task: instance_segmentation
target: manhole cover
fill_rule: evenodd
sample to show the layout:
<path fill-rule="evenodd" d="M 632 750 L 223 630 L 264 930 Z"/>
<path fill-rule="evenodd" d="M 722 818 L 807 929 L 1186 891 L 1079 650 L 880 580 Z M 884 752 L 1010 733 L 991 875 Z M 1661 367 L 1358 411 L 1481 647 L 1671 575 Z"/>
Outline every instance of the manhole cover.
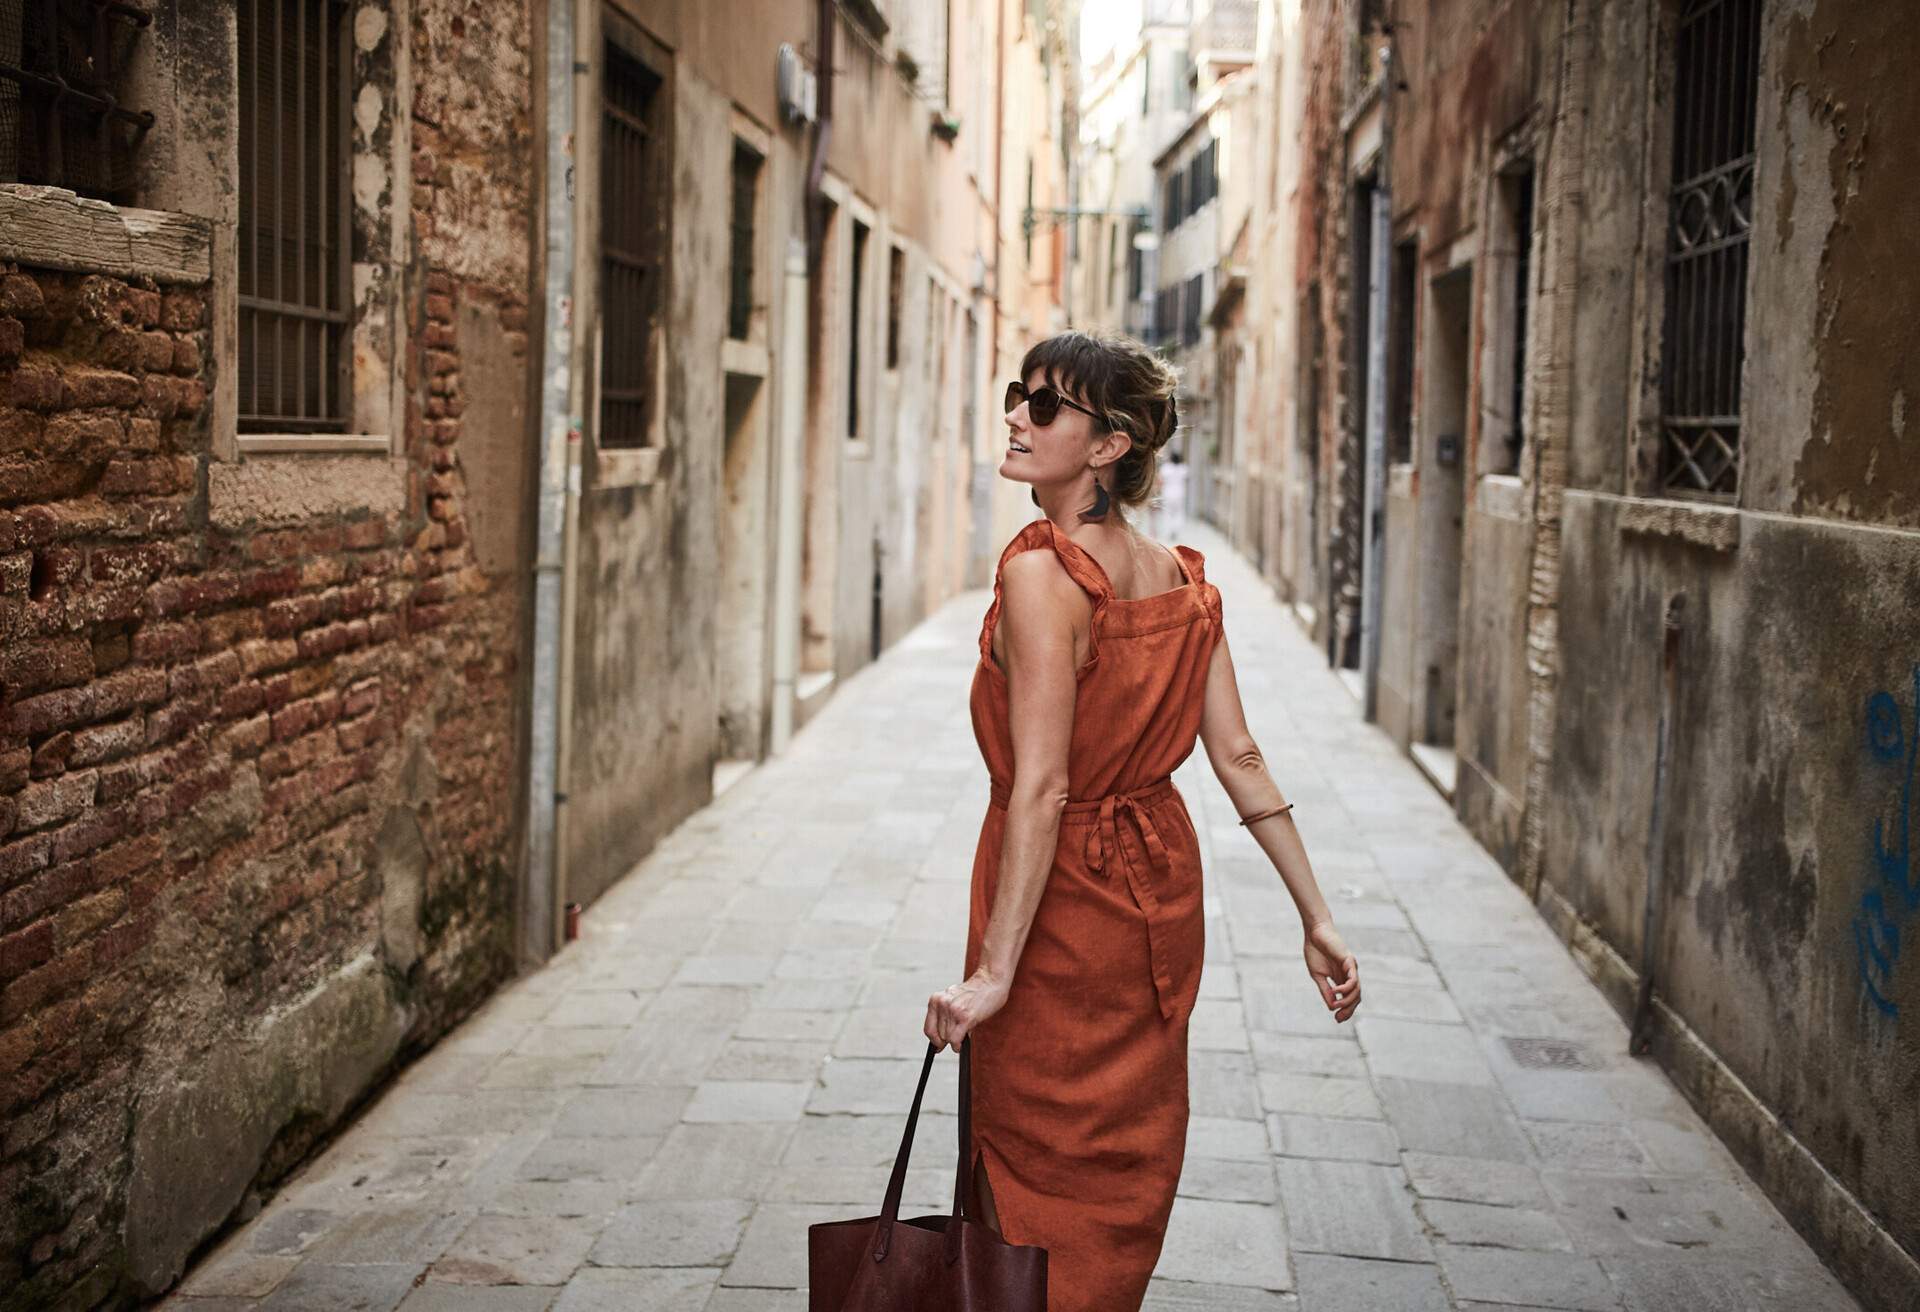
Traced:
<path fill-rule="evenodd" d="M 1594 1070 L 1599 1068 L 1582 1044 L 1558 1038 L 1505 1036 L 1503 1040 L 1516 1063 L 1523 1068 L 1557 1070 Z"/>

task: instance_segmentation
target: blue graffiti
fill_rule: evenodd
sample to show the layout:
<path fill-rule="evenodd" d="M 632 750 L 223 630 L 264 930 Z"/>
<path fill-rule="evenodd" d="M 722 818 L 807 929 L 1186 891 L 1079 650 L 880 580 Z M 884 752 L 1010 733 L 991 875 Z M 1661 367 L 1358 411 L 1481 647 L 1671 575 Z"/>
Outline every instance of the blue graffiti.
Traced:
<path fill-rule="evenodd" d="M 1874 692 L 1867 700 L 1865 711 L 1866 746 L 1872 758 L 1902 770 L 1892 835 L 1885 814 L 1875 817 L 1872 839 L 1873 865 L 1879 883 L 1864 893 L 1851 923 L 1860 978 L 1870 1000 L 1884 1015 L 1897 1016 L 1899 1007 L 1890 999 L 1893 972 L 1901 954 L 1901 922 L 1920 907 L 1920 884 L 1916 883 L 1911 850 L 1911 811 L 1916 755 L 1920 748 L 1920 665 L 1913 670 L 1916 721 L 1909 732 L 1897 700 L 1885 690 Z"/>

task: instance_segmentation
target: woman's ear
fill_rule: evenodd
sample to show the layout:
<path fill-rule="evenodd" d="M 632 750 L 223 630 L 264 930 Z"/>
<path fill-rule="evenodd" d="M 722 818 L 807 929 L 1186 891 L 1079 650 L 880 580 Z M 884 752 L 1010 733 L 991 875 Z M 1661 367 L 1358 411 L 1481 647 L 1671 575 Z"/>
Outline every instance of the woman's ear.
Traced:
<path fill-rule="evenodd" d="M 1107 459 L 1102 463 L 1111 463 L 1123 458 L 1133 446 L 1133 440 L 1131 434 L 1123 428 L 1114 428 L 1101 437 L 1096 450 Z"/>

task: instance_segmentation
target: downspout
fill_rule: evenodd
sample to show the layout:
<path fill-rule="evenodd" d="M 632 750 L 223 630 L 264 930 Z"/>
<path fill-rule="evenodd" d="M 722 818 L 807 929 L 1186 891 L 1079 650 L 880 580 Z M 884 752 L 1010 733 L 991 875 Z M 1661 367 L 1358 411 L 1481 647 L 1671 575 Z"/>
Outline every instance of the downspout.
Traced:
<path fill-rule="evenodd" d="M 1392 247 L 1391 241 L 1393 117 L 1395 73 L 1392 44 L 1385 45 L 1381 57 L 1381 147 L 1373 196 L 1367 389 L 1365 426 L 1366 478 L 1363 495 L 1362 590 L 1360 658 L 1363 687 L 1363 719 L 1376 719 L 1383 582 L 1382 574 L 1386 472 L 1386 401 L 1387 343 Z"/>
<path fill-rule="evenodd" d="M 1557 612 L 1560 577 L 1561 504 L 1566 480 L 1567 438 L 1571 419 L 1576 317 L 1591 54 L 1590 15 L 1585 0 L 1567 0 L 1561 59 L 1559 100 L 1551 133 L 1546 218 L 1552 257 L 1547 263 L 1553 281 L 1547 299 L 1549 339 L 1534 420 L 1527 430 L 1539 436 L 1532 452 L 1530 519 L 1534 527 L 1527 599 L 1528 769 L 1523 805 L 1519 882 L 1530 897 L 1537 897 L 1544 851 L 1544 798 L 1551 755 L 1558 672 Z"/>
<path fill-rule="evenodd" d="M 1671 740 L 1678 693 L 1678 654 L 1682 628 L 1684 593 L 1670 595 L 1664 612 L 1661 698 L 1656 731 L 1654 783 L 1648 842 L 1647 868 L 1639 984 L 1630 1033 L 1629 1053 L 1642 1056 L 1649 1048 L 1652 1036 L 1652 1005 L 1657 947 L 1663 926 L 1666 829 L 1671 768 Z"/>
<path fill-rule="evenodd" d="M 566 528 L 578 475 L 579 426 L 572 413 L 574 212 L 572 207 L 575 34 L 573 0 L 549 0 L 547 16 L 545 83 L 546 111 L 542 275 L 544 331 L 540 403 L 541 448 L 535 550 L 527 841 L 519 951 L 523 967 L 547 961 L 558 944 L 556 863 L 559 750 L 562 713 L 559 678 L 564 657 L 563 594 L 566 590 Z"/>

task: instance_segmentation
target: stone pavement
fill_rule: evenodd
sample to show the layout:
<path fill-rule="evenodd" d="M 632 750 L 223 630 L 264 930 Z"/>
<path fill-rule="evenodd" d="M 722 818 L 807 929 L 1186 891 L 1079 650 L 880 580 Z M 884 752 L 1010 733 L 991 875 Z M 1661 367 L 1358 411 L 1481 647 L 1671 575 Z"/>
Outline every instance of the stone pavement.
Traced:
<path fill-rule="evenodd" d="M 965 704 L 984 592 L 961 596 L 841 688 L 785 756 L 747 774 L 583 915 L 582 937 L 545 969 L 510 985 L 407 1072 L 365 1115 L 191 1273 L 170 1306 L 188 1312 L 234 1309 L 796 1312 L 804 1307 L 806 1225 L 877 1211 L 918 1070 L 925 995 L 959 978 L 971 858 L 987 791 Z M 1364 997 L 1354 1021 L 1336 1026 L 1304 972 L 1298 915 L 1197 751 L 1175 777 L 1195 816 L 1209 879 L 1207 965 L 1191 1033 L 1192 1113 L 1187 1166 L 1147 1312 L 1422 1312 L 1426 1309 L 1855 1309 L 1852 1302 L 1657 1070 L 1625 1057 L 1627 1031 L 1519 892 L 1388 739 L 1371 727 L 1290 616 L 1216 535 L 1196 526 L 1183 537 L 1209 553 L 1254 731 L 1288 797 L 1338 922 L 1361 963 Z M 947 1210 L 953 1170 L 954 1059 L 944 1054 L 931 1083 L 904 1215 Z"/>

